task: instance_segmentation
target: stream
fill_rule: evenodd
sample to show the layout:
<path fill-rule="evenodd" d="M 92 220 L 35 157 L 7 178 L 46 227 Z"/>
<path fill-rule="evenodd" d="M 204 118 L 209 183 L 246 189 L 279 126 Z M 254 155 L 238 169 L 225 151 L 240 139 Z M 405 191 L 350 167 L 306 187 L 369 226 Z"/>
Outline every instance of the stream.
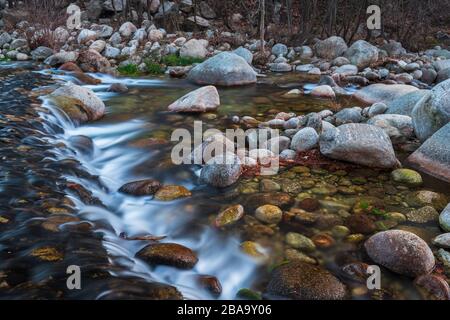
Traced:
<path fill-rule="evenodd" d="M 233 204 L 243 203 L 258 195 L 262 177 L 242 178 L 237 185 L 221 190 L 198 184 L 199 167 L 194 165 L 173 165 L 170 156 L 174 143 L 170 141 L 172 131 L 178 128 L 193 129 L 194 121 L 203 120 L 205 130 L 209 128 L 225 129 L 231 125 L 231 117 L 248 115 L 263 120 L 279 111 L 301 114 L 336 107 L 333 103 L 304 96 L 289 99 L 282 95 L 291 89 L 304 88 L 307 92 L 312 86 L 312 79 L 290 78 L 273 75 L 260 79 L 257 85 L 248 87 L 220 89 L 221 105 L 217 112 L 198 115 L 181 115 L 167 112 L 168 105 L 196 87 L 186 81 L 167 77 L 141 78 L 115 78 L 107 75 L 89 74 L 103 81 L 98 85 L 88 85 L 107 105 L 107 114 L 102 120 L 78 126 L 44 97 L 40 98 L 47 112 L 40 112 L 47 135 L 46 141 L 52 145 L 64 144 L 70 148 L 55 148 L 49 160 L 58 161 L 76 159 L 88 174 L 81 176 L 70 171 L 61 173 L 64 179 L 82 186 L 104 205 L 86 204 L 75 192 L 67 196 L 73 203 L 80 218 L 94 223 L 97 233 L 102 235 L 102 245 L 106 250 L 111 264 L 119 267 L 107 271 L 115 277 L 135 277 L 168 284 L 177 288 L 185 299 L 234 299 L 241 288 L 251 288 L 263 292 L 272 267 L 285 260 L 283 238 L 286 233 L 297 228 L 309 237 L 328 229 L 297 227 L 293 225 L 274 228 L 269 236 L 265 228 L 259 236 L 252 220 L 246 220 L 243 226 L 228 230 L 220 230 L 214 227 L 212 221 L 219 212 Z M 396 191 L 404 194 L 398 196 L 386 177 L 389 173 L 363 168 L 347 171 L 349 186 L 359 191 L 354 194 L 331 195 L 325 191 L 313 193 L 319 200 L 334 201 L 350 208 L 364 196 L 390 200 L 384 206 L 388 212 L 405 212 L 404 199 L 412 190 L 404 189 Z M 182 270 L 166 266 L 150 266 L 134 256 L 149 242 L 124 240 L 124 234 L 131 238 L 144 235 L 167 236 L 163 241 L 184 245 L 197 253 L 199 261 L 192 270 Z M 342 176 L 318 168 L 302 169 L 284 170 L 272 179 L 294 198 L 302 191 L 310 189 L 313 185 L 325 187 L 330 183 L 343 180 Z M 149 178 L 155 179 L 166 185 L 182 185 L 192 192 L 191 197 L 168 202 L 155 200 L 151 197 L 133 197 L 117 191 L 125 183 Z M 319 248 L 309 255 L 338 274 L 344 262 L 364 259 L 364 252 L 358 244 L 336 239 L 332 247 Z M 388 292 L 379 293 L 381 299 L 423 298 L 410 280 L 387 272 Z M 261 251 L 271 257 L 264 263 L 242 252 L 240 245 L 244 240 L 259 240 Z M 216 276 L 222 286 L 222 293 L 217 297 L 197 283 L 197 275 Z M 79 82 L 72 75 L 55 70 L 48 69 L 29 72 L 51 77 L 56 83 Z M 342 276 L 343 281 L 354 290 L 350 292 L 352 299 L 375 299 L 373 295 L 361 289 L 361 285 Z M 421 230 L 429 239 L 440 231 L 435 223 L 417 225 L 406 223 L 401 227 Z M 93 140 L 93 152 L 84 152 L 73 144 L 73 136 L 87 136 Z M 450 195 L 449 186 L 426 176 L 424 188 Z M 109 85 L 119 82 L 126 84 L 130 91 L 122 94 L 108 92 Z M 300 176 L 313 184 L 290 185 Z M 349 98 L 342 98 L 338 103 L 349 107 L 354 102 Z M 97 292 L 95 297 L 101 299 L 106 292 Z M 30 65 L 7 65 L 12 69 Z M 350 94 L 355 88 L 347 88 Z"/>

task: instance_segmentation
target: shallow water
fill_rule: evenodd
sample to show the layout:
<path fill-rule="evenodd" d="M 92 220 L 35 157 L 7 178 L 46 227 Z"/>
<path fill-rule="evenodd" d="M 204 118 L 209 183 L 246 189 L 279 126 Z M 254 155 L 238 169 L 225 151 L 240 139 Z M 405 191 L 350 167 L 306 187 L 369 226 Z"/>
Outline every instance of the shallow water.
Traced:
<path fill-rule="evenodd" d="M 92 75 L 101 78 L 102 85 L 90 86 L 107 104 L 107 115 L 100 121 L 80 126 L 75 125 L 43 98 L 44 106 L 51 110 L 51 114 L 41 113 L 48 123 L 57 124 L 64 132 L 55 131 L 50 124 L 46 129 L 54 135 L 53 143 L 62 142 L 70 146 L 69 137 L 76 135 L 84 135 L 93 139 L 95 150 L 91 156 L 76 152 L 61 151 L 55 156 L 60 159 L 74 158 L 80 162 L 92 176 L 98 176 L 100 183 L 73 175 L 69 172 L 63 174 L 68 180 L 82 185 L 104 204 L 104 208 L 86 205 L 73 194 L 71 198 L 84 219 L 107 223 L 111 228 L 97 230 L 105 235 L 103 243 L 114 263 L 127 267 L 125 273 L 174 285 L 189 299 L 201 299 L 216 298 L 197 284 L 195 275 L 212 275 L 218 278 L 224 289 L 219 299 L 233 299 L 241 288 L 263 289 L 271 267 L 285 260 L 283 256 L 284 245 L 282 236 L 289 231 L 301 231 L 309 237 L 321 232 L 317 230 L 289 225 L 282 228 L 275 227 L 273 236 L 254 234 L 249 236 L 243 230 L 255 222 L 250 219 L 234 229 L 222 231 L 212 227 L 212 219 L 223 209 L 232 204 L 245 203 L 251 195 L 258 194 L 261 178 L 241 179 L 238 185 L 220 191 L 198 183 L 199 166 L 176 166 L 170 162 L 171 147 L 170 136 L 173 130 L 181 127 L 191 129 L 195 120 L 202 120 L 207 128 L 223 129 L 231 125 L 230 118 L 235 115 L 248 115 L 264 120 L 280 111 L 291 111 L 298 114 L 353 105 L 351 99 L 343 98 L 334 103 L 307 97 L 282 97 L 286 92 L 295 88 L 311 89 L 313 79 L 289 78 L 274 76 L 260 79 L 258 85 L 238 88 L 220 89 L 221 106 L 216 114 L 192 115 L 174 115 L 166 111 L 168 105 L 196 87 L 183 80 L 176 80 L 165 77 L 140 79 L 124 78 L 118 79 L 103 75 Z M 146 241 L 128 241 L 119 236 L 122 232 L 130 236 L 147 235 L 168 236 L 163 242 L 175 242 L 186 246 L 198 253 L 199 261 L 193 270 L 185 271 L 163 266 L 151 267 L 134 257 L 137 252 L 146 245 Z M 165 184 L 182 185 L 192 191 L 193 197 L 170 202 L 157 201 L 149 197 L 131 197 L 116 191 L 125 183 L 153 177 Z M 313 195 L 318 199 L 339 201 L 351 205 L 363 196 L 391 197 L 383 192 L 386 173 L 366 169 L 350 170 L 346 173 L 349 180 L 365 179 L 365 182 L 351 185 L 363 185 L 363 190 L 354 195 Z M 318 248 L 311 256 L 337 274 L 343 261 L 360 260 L 364 258 L 360 245 L 336 239 L 336 244 L 330 248 Z M 329 182 L 336 177 L 332 171 L 314 170 L 304 173 L 287 170 L 272 179 L 282 185 L 289 181 L 312 179 L 317 186 Z M 421 298 L 411 281 L 387 272 L 383 280 L 394 293 L 388 294 L 388 298 Z M 264 263 L 241 252 L 240 243 L 244 240 L 254 240 L 261 244 L 262 250 L 269 255 L 268 261 Z M 449 186 L 427 177 L 424 188 L 450 194 Z M 114 82 L 123 82 L 131 89 L 125 94 L 116 94 L 105 91 Z M 41 73 L 50 74 L 60 81 L 77 81 L 70 76 L 47 70 Z M 384 206 L 391 211 L 405 211 L 401 199 Z M 437 233 L 436 224 L 417 226 L 428 233 Z M 349 296 L 355 299 L 375 298 L 365 292 Z M 343 279 L 349 287 L 361 288 L 359 284 Z M 293 199 L 300 192 L 291 191 Z M 348 88 L 350 93 L 355 88 Z"/>

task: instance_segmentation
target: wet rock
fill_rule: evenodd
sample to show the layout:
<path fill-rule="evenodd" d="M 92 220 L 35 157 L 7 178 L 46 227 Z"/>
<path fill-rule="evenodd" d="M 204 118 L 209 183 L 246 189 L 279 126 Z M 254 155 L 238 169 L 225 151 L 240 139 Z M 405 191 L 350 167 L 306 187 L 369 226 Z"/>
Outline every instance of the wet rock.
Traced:
<path fill-rule="evenodd" d="M 416 285 L 423 288 L 439 300 L 450 300 L 450 287 L 448 283 L 442 277 L 435 275 L 423 275 L 414 280 Z"/>
<path fill-rule="evenodd" d="M 431 137 L 433 134 L 444 126 L 450 122 L 450 98 L 449 94 L 450 90 L 450 79 L 435 86 L 431 91 L 424 95 L 422 99 L 417 103 L 412 112 L 412 116 L 414 128 L 417 137 L 422 141 L 424 141 Z"/>
<path fill-rule="evenodd" d="M 256 83 L 256 74 L 254 71 L 243 58 L 233 53 L 227 52 L 223 52 L 215 56 L 198 65 L 191 70 L 188 75 L 189 80 L 198 84 L 206 84 L 228 86 L 233 86 L 251 84 Z"/>
<path fill-rule="evenodd" d="M 353 233 L 370 234 L 374 233 L 376 230 L 376 226 L 374 222 L 368 215 L 362 214 L 352 214 L 346 221 L 346 223 L 349 228 Z"/>
<path fill-rule="evenodd" d="M 161 183 L 159 181 L 152 179 L 145 179 L 147 180 L 142 180 L 128 183 L 122 186 L 119 190 L 119 192 L 131 195 L 138 196 L 154 195 L 161 187 Z"/>
<path fill-rule="evenodd" d="M 374 262 L 378 263 L 395 272 L 407 276 L 414 277 L 430 273 L 434 267 L 435 261 L 433 254 L 426 242 L 417 236 L 409 232 L 398 230 L 391 230 L 378 233 L 368 239 L 364 244 L 368 254 Z"/>
<path fill-rule="evenodd" d="M 343 55 L 348 48 L 345 42 L 345 40 L 340 37 L 333 36 L 329 38 L 322 41 L 318 41 L 314 46 L 314 50 L 319 58 L 327 59 L 328 60 L 332 60 L 338 57 Z"/>
<path fill-rule="evenodd" d="M 369 265 L 365 263 L 361 262 L 354 262 L 352 263 L 346 264 L 346 265 L 342 267 L 342 272 L 343 270 L 345 276 L 354 281 L 356 281 L 362 283 L 366 283 L 368 278 L 370 275 L 368 272 Z"/>
<path fill-rule="evenodd" d="M 282 217 L 282 212 L 280 208 L 276 206 L 270 205 L 264 205 L 256 209 L 255 213 L 255 217 L 260 221 L 264 223 L 271 224 L 277 224 L 281 221 Z"/>
<path fill-rule="evenodd" d="M 443 211 L 440 215 L 439 220 L 439 221 L 441 228 L 447 232 L 450 232 L 450 203 Z"/>
<path fill-rule="evenodd" d="M 105 114 L 105 106 L 102 100 L 98 98 L 94 92 L 90 89 L 73 84 L 74 83 L 69 83 L 55 90 L 50 96 L 51 100 L 59 107 L 73 120 L 82 122 L 99 120 Z"/>
<path fill-rule="evenodd" d="M 260 247 L 256 242 L 250 241 L 246 241 L 242 243 L 241 242 L 240 248 L 242 252 L 251 257 L 258 259 L 263 259 L 268 258 L 260 251 Z"/>
<path fill-rule="evenodd" d="M 447 204 L 448 201 L 445 195 L 431 191 L 425 190 L 419 190 L 421 191 L 412 192 L 406 196 L 405 200 L 408 205 L 412 207 L 419 208 L 425 206 L 431 206 L 439 210 L 443 210 Z"/>
<path fill-rule="evenodd" d="M 319 141 L 319 136 L 316 130 L 312 128 L 309 127 L 307 128 L 302 129 L 296 133 L 292 139 L 291 145 L 291 149 L 292 149 L 298 152 L 310 150 L 317 146 L 317 145 Z"/>
<path fill-rule="evenodd" d="M 40 260 L 50 262 L 54 262 L 63 260 L 64 257 L 62 253 L 57 249 L 53 247 L 41 247 L 35 249 L 31 251 L 30 255 L 39 259 Z"/>
<path fill-rule="evenodd" d="M 49 231 L 55 232 L 59 232 L 64 224 L 72 223 L 76 223 L 80 221 L 80 219 L 76 217 L 70 215 L 64 214 L 56 214 L 49 217 L 43 222 L 41 226 L 45 229 Z"/>
<path fill-rule="evenodd" d="M 217 89 L 213 86 L 205 86 L 189 93 L 184 96 L 173 103 L 167 109 L 172 112 L 204 112 L 215 111 L 220 105 L 220 98 Z"/>
<path fill-rule="evenodd" d="M 371 167 L 388 168 L 392 168 L 398 166 L 398 161 L 395 155 L 392 144 L 388 135 L 381 129 L 375 126 L 364 124 L 345 124 L 333 130 L 329 130 L 321 135 L 319 144 L 321 153 L 330 158 L 346 161 Z"/>
<path fill-rule="evenodd" d="M 195 266 L 198 261 L 196 254 L 190 249 L 181 245 L 173 243 L 158 243 L 149 245 L 140 250 L 135 256 L 139 258 L 152 265 L 166 265 L 171 266 L 182 269 L 191 269 Z"/>
<path fill-rule="evenodd" d="M 241 162 L 235 154 L 228 153 L 224 155 L 222 154 L 216 156 L 208 161 L 201 171 L 200 178 L 201 182 L 203 182 L 215 187 L 222 188 L 228 187 L 237 182 L 240 177 L 242 173 L 242 169 Z"/>
<path fill-rule="evenodd" d="M 280 192 L 272 192 L 270 193 L 261 193 L 249 195 L 246 200 L 245 207 L 250 211 L 256 210 L 262 203 L 269 204 L 285 209 L 289 207 L 293 204 L 294 200 L 289 194 Z"/>
<path fill-rule="evenodd" d="M 125 93 L 128 92 L 128 88 L 125 84 L 121 83 L 112 83 L 108 89 L 109 92 L 121 93 Z"/>
<path fill-rule="evenodd" d="M 406 216 L 408 220 L 409 221 L 417 223 L 425 223 L 433 221 L 438 221 L 439 217 L 439 213 L 432 207 L 430 206 L 426 206 L 419 209 L 415 209 L 410 211 L 411 212 L 406 213 Z"/>
<path fill-rule="evenodd" d="M 446 249 L 450 249 L 450 233 L 444 233 L 446 234 L 442 234 L 433 239 L 433 245 L 437 246 L 438 247 Z"/>
<path fill-rule="evenodd" d="M 215 276 L 203 275 L 199 275 L 197 278 L 197 282 L 199 286 L 203 288 L 212 294 L 212 295 L 217 297 L 221 295 L 222 291 L 222 286 L 220 282 Z"/>
<path fill-rule="evenodd" d="M 352 44 L 352 45 L 345 53 L 345 57 L 349 59 L 352 64 L 357 66 L 360 70 L 370 66 L 372 64 L 377 62 L 378 58 L 378 49 L 374 46 L 367 42 L 363 40 L 359 40 Z"/>
<path fill-rule="evenodd" d="M 281 186 L 276 182 L 272 180 L 268 179 L 262 179 L 260 183 L 260 190 L 263 192 L 270 192 L 279 191 L 281 190 Z"/>
<path fill-rule="evenodd" d="M 281 266 L 275 269 L 272 274 L 268 285 L 265 291 L 268 295 L 300 300 L 339 300 L 344 298 L 346 293 L 345 286 L 336 278 L 326 270 L 321 267 L 302 262 L 296 261 Z"/>
<path fill-rule="evenodd" d="M 94 151 L 94 147 L 93 140 L 89 137 L 81 135 L 77 135 L 75 136 L 71 136 L 68 141 L 71 145 L 72 146 L 83 154 L 88 155 L 92 155 Z"/>
<path fill-rule="evenodd" d="M 428 174 L 443 180 L 450 182 L 450 145 L 448 142 L 450 138 L 450 124 L 447 124 L 434 134 L 427 140 L 408 158 L 408 162 L 412 164 L 415 167 Z"/>
<path fill-rule="evenodd" d="M 170 201 L 175 200 L 181 198 L 189 197 L 192 195 L 190 191 L 189 190 L 182 186 L 170 185 L 169 185 L 161 187 L 155 194 L 155 199 L 162 201 Z"/>
<path fill-rule="evenodd" d="M 235 205 L 230 207 L 219 213 L 219 214 L 215 220 L 215 225 L 218 227 L 224 227 L 229 226 L 234 224 L 241 219 L 244 215 L 244 209 L 242 205 Z"/>
<path fill-rule="evenodd" d="M 413 170 L 409 169 L 397 169 L 392 172 L 391 175 L 392 180 L 398 183 L 405 184 L 412 187 L 416 187 L 422 185 L 423 181 L 421 175 L 417 172 Z"/>
<path fill-rule="evenodd" d="M 191 58 L 202 59 L 206 58 L 208 52 L 206 48 L 208 43 L 204 41 L 195 39 L 192 39 L 183 44 L 183 45 L 180 50 L 180 57 L 186 57 Z"/>
<path fill-rule="evenodd" d="M 301 251 L 310 252 L 315 251 L 316 247 L 313 241 L 307 237 L 301 234 L 293 232 L 290 232 L 286 234 L 285 240 L 287 244 L 293 248 L 301 250 Z"/>
<path fill-rule="evenodd" d="M 318 200 L 313 198 L 308 198 L 301 200 L 298 204 L 299 208 L 305 210 L 309 212 L 313 212 L 319 209 L 320 208 L 320 204 Z"/>
<path fill-rule="evenodd" d="M 419 90 L 413 86 L 400 84 L 392 85 L 380 84 L 376 84 L 370 85 L 356 92 L 353 96 L 358 100 L 364 103 L 373 104 L 378 102 L 382 102 L 388 105 L 396 99 L 403 96 L 407 94 Z"/>
<path fill-rule="evenodd" d="M 336 97 L 335 93 L 331 87 L 327 85 L 321 85 L 316 87 L 311 91 L 311 95 L 315 97 L 330 99 L 335 99 Z"/>

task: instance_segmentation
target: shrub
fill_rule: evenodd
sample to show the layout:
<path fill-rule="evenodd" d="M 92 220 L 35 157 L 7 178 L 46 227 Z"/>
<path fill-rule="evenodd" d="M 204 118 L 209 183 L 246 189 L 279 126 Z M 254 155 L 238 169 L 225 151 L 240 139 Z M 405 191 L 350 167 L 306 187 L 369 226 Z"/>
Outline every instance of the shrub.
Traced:
<path fill-rule="evenodd" d="M 158 63 L 151 60 L 146 60 L 145 62 L 147 69 L 147 73 L 155 75 L 164 74 L 165 70 L 165 67 L 162 65 Z"/>
<path fill-rule="evenodd" d="M 140 73 L 139 72 L 137 65 L 133 64 L 126 64 L 128 65 L 119 66 L 117 69 L 117 70 L 121 75 L 136 76 Z"/>

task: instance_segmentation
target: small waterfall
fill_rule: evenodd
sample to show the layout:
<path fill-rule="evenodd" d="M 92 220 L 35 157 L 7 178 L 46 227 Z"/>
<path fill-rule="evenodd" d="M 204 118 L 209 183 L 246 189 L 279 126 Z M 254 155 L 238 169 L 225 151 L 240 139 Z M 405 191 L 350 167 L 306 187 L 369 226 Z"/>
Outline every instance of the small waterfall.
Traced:
<path fill-rule="evenodd" d="M 69 154 L 65 151 L 56 151 L 59 159 L 71 157 L 81 162 L 86 171 L 100 179 L 100 184 L 78 177 L 67 175 L 67 179 L 83 186 L 104 204 L 105 208 L 88 206 L 74 196 L 72 198 L 78 209 L 81 217 L 90 221 L 107 221 L 111 228 L 96 230 L 104 234 L 104 245 L 114 263 L 118 263 L 127 267 L 127 275 L 132 275 L 155 281 L 163 282 L 176 286 L 187 299 L 208 299 L 213 298 L 209 293 L 198 287 L 195 275 L 212 275 L 217 277 L 222 284 L 223 292 L 219 299 L 233 299 L 239 289 L 251 286 L 258 264 L 240 252 L 238 239 L 231 236 L 224 236 L 207 224 L 200 225 L 196 224 L 196 215 L 186 211 L 184 204 L 188 200 L 181 200 L 170 202 L 162 202 L 154 200 L 150 197 L 131 197 L 117 191 L 124 183 L 150 177 L 152 168 L 148 168 L 149 174 L 136 174 L 134 169 L 138 166 L 143 165 L 156 155 L 157 151 L 149 152 L 127 146 L 127 142 L 143 133 L 146 128 L 146 122 L 140 119 L 134 119 L 118 123 L 93 123 L 77 126 L 60 110 L 53 106 L 51 102 L 43 97 L 43 105 L 51 112 L 40 115 L 47 121 L 47 130 L 54 135 L 54 142 L 63 142 L 70 147 L 70 137 L 80 135 L 89 136 L 94 144 L 94 152 L 90 155 L 84 155 L 74 150 Z M 150 234 L 168 236 L 163 242 L 175 242 L 189 247 L 198 254 L 199 261 L 193 270 L 181 270 L 165 266 L 150 267 L 145 263 L 135 258 L 135 254 L 147 244 L 143 241 L 128 241 L 119 236 L 123 232 L 129 235 Z M 106 102 L 116 94 L 106 91 L 110 84 L 120 82 L 131 88 L 164 86 L 164 81 L 160 80 L 116 78 L 107 75 L 89 74 L 102 80 L 102 84 L 95 86 L 87 86 L 96 92 L 98 96 Z M 198 187 L 193 180 L 175 174 L 167 179 L 174 184 L 183 185 L 192 191 Z M 65 82 L 74 80 L 71 75 L 52 70 L 51 74 L 58 81 Z M 195 225 L 195 232 L 185 232 L 191 225 Z M 188 168 L 191 177 L 196 175 L 193 168 Z M 63 130 L 55 130 L 54 126 Z M 38 71 L 44 73 L 49 71 Z"/>

